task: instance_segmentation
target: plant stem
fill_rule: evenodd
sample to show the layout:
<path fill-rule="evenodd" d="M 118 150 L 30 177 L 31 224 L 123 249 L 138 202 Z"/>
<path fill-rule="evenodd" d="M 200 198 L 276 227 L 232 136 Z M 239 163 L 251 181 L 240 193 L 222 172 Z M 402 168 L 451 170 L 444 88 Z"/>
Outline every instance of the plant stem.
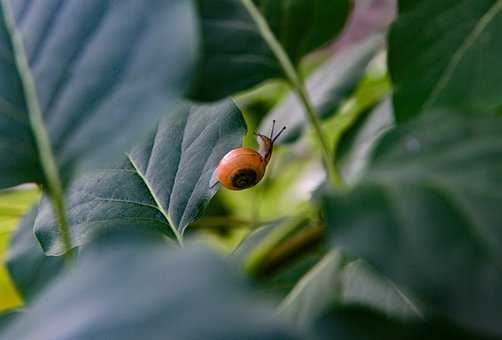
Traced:
<path fill-rule="evenodd" d="M 327 173 L 328 178 L 330 182 L 334 187 L 339 188 L 343 187 L 344 183 L 336 165 L 333 153 L 330 148 L 322 131 L 322 129 L 314 107 L 312 105 L 304 86 L 300 86 L 296 91 L 298 95 L 304 106 L 308 118 L 310 123 L 313 127 L 320 144 L 323 158 L 323 163 Z"/>
<path fill-rule="evenodd" d="M 298 74 L 296 69 L 285 51 L 271 30 L 268 24 L 260 12 L 256 7 L 252 0 L 241 0 L 247 10 L 257 26 L 262 36 L 274 54 L 283 70 L 288 81 L 302 103 L 307 118 L 315 133 L 322 151 L 323 164 L 330 182 L 334 187 L 341 188 L 343 185 L 343 181 L 338 171 L 328 144 L 324 135 L 315 109 L 312 104 L 303 82 Z"/>
<path fill-rule="evenodd" d="M 2 1 L 1 4 L 4 14 L 6 26 L 11 37 L 15 60 L 22 84 L 26 101 L 30 126 L 36 143 L 42 169 L 44 173 L 49 195 L 55 215 L 58 221 L 59 231 L 61 235 L 64 248 L 67 259 L 71 259 L 71 244 L 69 235 L 68 226 L 65 216 L 64 209 L 63 187 L 58 168 L 51 146 L 49 136 L 44 124 L 42 112 L 40 107 L 34 79 L 31 72 L 24 47 L 22 39 L 16 28 L 15 19 L 9 1 Z"/>

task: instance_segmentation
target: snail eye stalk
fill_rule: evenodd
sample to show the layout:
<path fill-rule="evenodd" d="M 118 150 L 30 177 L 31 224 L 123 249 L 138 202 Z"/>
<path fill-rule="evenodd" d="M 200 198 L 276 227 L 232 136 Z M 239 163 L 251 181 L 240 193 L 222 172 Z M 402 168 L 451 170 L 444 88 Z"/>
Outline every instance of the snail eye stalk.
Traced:
<path fill-rule="evenodd" d="M 277 120 L 273 120 L 272 128 L 271 130 L 270 139 L 273 140 L 274 133 L 276 121 Z"/>
<path fill-rule="evenodd" d="M 272 142 L 275 142 L 279 137 L 286 129 L 286 126 L 284 126 L 275 137 L 272 138 Z"/>
<path fill-rule="evenodd" d="M 266 136 L 256 132 L 253 132 L 254 135 L 258 137 L 258 136 L 260 137 L 267 138 L 273 142 L 271 143 L 275 142 L 286 129 L 286 126 L 283 126 L 283 127 L 275 137 L 274 135 L 276 122 L 274 119 L 271 131 L 270 136 Z"/>

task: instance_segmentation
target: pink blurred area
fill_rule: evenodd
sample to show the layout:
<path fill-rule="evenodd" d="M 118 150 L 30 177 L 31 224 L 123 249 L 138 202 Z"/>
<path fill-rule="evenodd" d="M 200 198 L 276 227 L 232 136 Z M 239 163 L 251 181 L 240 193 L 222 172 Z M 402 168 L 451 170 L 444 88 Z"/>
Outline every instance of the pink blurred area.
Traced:
<path fill-rule="evenodd" d="M 374 33 L 381 32 L 385 32 L 394 19 L 397 11 L 397 0 L 353 0 L 353 4 L 354 8 L 346 26 L 339 39 L 329 48 L 334 51 L 338 51 L 363 39 Z"/>

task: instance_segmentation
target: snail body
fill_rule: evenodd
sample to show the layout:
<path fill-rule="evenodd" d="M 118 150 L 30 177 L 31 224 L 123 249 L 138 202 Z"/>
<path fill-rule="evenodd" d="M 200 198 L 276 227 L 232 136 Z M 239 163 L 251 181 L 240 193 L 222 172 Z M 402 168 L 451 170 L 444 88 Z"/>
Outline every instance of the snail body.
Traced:
<path fill-rule="evenodd" d="M 271 158 L 274 143 L 280 135 L 285 130 L 285 126 L 275 137 L 274 134 L 275 120 L 270 137 L 259 134 L 256 134 L 260 147 L 258 151 L 251 148 L 243 147 L 231 150 L 221 160 L 213 175 L 212 183 L 218 182 L 226 188 L 232 190 L 241 190 L 249 188 L 260 182 L 264 175 L 268 164 Z"/>

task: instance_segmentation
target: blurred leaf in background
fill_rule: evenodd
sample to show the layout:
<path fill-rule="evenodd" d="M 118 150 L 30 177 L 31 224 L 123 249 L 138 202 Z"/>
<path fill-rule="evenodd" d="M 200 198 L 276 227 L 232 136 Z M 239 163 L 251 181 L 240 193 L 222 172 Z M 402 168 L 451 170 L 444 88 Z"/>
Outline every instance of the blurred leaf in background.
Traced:
<path fill-rule="evenodd" d="M 199 100 L 216 100 L 250 88 L 266 80 L 284 77 L 281 67 L 243 3 L 235 0 L 196 0 L 201 26 L 202 54 L 192 91 L 192 97 Z M 286 2 L 255 0 L 255 4 L 262 16 L 267 22 L 277 39 L 282 45 L 294 65 L 298 65 L 302 57 L 316 49 L 323 46 L 338 35 L 342 29 L 349 13 L 349 0 L 295 0 Z M 287 26 L 287 30 L 282 29 Z"/>
<path fill-rule="evenodd" d="M 12 308 L 21 306 L 23 303 L 23 299 L 15 285 L 6 266 L 6 258 L 12 236 L 16 230 L 18 223 L 21 218 L 39 198 L 40 194 L 39 190 L 30 186 L 14 190 L 0 191 L 0 312 Z"/>
<path fill-rule="evenodd" d="M 401 287 L 405 293 L 414 297 L 423 307 L 424 312 L 441 315 L 463 325 L 488 334 L 501 335 L 502 331 L 500 320 L 502 316 L 502 297 L 499 293 L 502 282 L 502 272 L 500 266 L 502 243 L 500 204 L 502 145 L 502 118 L 442 111 L 424 114 L 417 120 L 404 124 L 385 135 L 376 148 L 368 171 L 357 186 L 346 194 L 332 192 L 323 199 L 323 208 L 334 245 L 353 255 L 362 257 Z"/>
<path fill-rule="evenodd" d="M 2 339 L 8 340 L 29 339 L 45 340 L 62 339 L 82 340 L 95 339 L 210 339 L 229 340 L 242 339 L 279 340 L 300 339 L 296 331 L 278 318 L 270 306 L 250 290 L 248 285 L 220 258 L 212 252 L 204 248 L 188 246 L 183 249 L 169 246 L 156 230 L 149 230 L 133 224 L 125 225 L 99 232 L 95 242 L 83 249 L 73 270 L 64 273 L 25 311 L 2 333 Z"/>
<path fill-rule="evenodd" d="M 343 339 L 348 340 L 421 340 L 425 339 L 436 340 L 452 339 L 459 340 L 495 340 L 499 338 L 473 332 L 458 325 L 439 318 L 440 319 L 433 318 L 425 320 L 420 320 L 404 321 L 398 318 L 394 318 L 370 308 L 356 305 L 344 306 L 332 305 L 331 308 L 321 315 L 314 323 L 312 327 L 313 331 L 312 339 L 321 340 Z"/>
<path fill-rule="evenodd" d="M 433 0 L 417 1 L 399 0 L 399 16 L 390 33 L 389 40 L 389 70 L 396 89 L 393 101 L 398 121 L 404 121 L 414 117 L 424 110 L 439 109 L 444 107 L 481 113 L 495 111 L 502 106 L 502 72 L 496 71 L 500 69 L 502 57 L 502 42 L 499 36 L 502 23 L 502 2 L 497 0 Z"/>
<path fill-rule="evenodd" d="M 375 35 L 342 51 L 335 53 L 325 62 L 313 71 L 306 81 L 307 90 L 320 118 L 325 119 L 337 113 L 338 109 L 345 100 L 350 97 L 366 71 L 366 67 L 377 51 L 381 49 L 384 44 L 383 36 Z M 288 128 L 279 142 L 291 142 L 298 138 L 307 124 L 303 107 L 295 93 L 290 92 L 274 109 L 261 124 L 261 131 L 271 126 L 273 120 L 286 124 Z"/>
<path fill-rule="evenodd" d="M 64 257 L 46 256 L 45 255 L 40 244 L 36 238 L 33 231 L 34 222 L 38 212 L 39 204 L 35 204 L 31 211 L 24 216 L 18 224 L 17 230 L 12 234 L 5 261 L 10 277 L 17 290 L 21 295 L 25 305 L 29 305 L 36 296 L 48 286 L 50 282 L 55 279 L 64 268 Z"/>
<path fill-rule="evenodd" d="M 317 318 L 328 310 L 333 304 L 341 305 L 356 304 L 370 306 L 384 313 L 388 316 L 406 320 L 421 318 L 422 316 L 417 307 L 388 279 L 380 275 L 362 260 L 349 260 L 335 250 L 330 252 L 309 271 L 297 284 L 279 306 L 279 311 L 285 318 L 302 327 L 309 327 Z"/>
<path fill-rule="evenodd" d="M 0 2 L 0 48 L 3 52 L 0 61 L 0 132 L 2 139 L 0 146 L 0 188 L 31 182 L 44 183 L 46 189 L 62 200 L 58 182 L 68 182 L 74 173 L 95 168 L 116 159 L 153 128 L 168 106 L 178 100 L 188 86 L 196 56 L 195 19 L 191 0 L 152 1 L 148 7 L 137 1 L 45 1 L 43 5 L 37 1 L 7 1 Z"/>

